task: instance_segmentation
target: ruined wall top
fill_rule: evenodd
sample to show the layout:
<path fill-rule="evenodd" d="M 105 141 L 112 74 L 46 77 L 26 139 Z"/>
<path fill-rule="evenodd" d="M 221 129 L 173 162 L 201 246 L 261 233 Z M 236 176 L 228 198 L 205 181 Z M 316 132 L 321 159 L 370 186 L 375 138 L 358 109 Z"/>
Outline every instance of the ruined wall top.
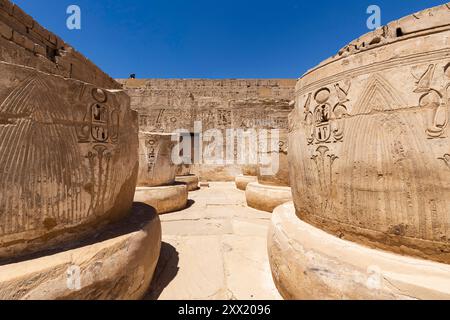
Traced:
<path fill-rule="evenodd" d="M 44 28 L 30 16 L 16 5 L 7 0 L 0 0 L 0 61 L 31 67 L 47 73 L 74 79 L 89 83 L 109 89 L 119 89 L 120 85 L 85 57 L 70 46 L 57 36 Z"/>
<path fill-rule="evenodd" d="M 146 91 L 157 91 L 188 92 L 197 98 L 202 97 L 212 97 L 224 99 L 242 100 L 251 99 L 268 99 L 293 100 L 293 92 L 297 79 L 116 79 L 119 83 L 123 84 L 123 86 L 131 96 L 144 96 Z"/>
<path fill-rule="evenodd" d="M 374 31 L 368 33 L 351 42 L 343 48 L 339 50 L 337 54 L 324 61 L 317 66 L 307 71 L 303 76 L 304 77 L 317 70 L 340 60 L 344 60 L 343 64 L 345 64 L 345 58 L 388 45 L 389 44 L 444 31 L 450 29 L 450 2 L 445 4 L 424 10 L 392 22 Z"/>

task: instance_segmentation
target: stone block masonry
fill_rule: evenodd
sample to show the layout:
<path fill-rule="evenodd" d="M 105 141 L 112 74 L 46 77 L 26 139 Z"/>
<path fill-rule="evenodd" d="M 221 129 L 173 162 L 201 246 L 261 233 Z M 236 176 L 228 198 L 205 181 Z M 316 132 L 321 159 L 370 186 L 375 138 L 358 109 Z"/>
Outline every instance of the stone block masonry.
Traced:
<path fill-rule="evenodd" d="M 172 133 L 180 128 L 194 132 L 194 122 L 201 122 L 203 131 L 218 129 L 222 131 L 225 138 L 227 129 L 273 129 L 288 130 L 288 115 L 292 110 L 296 79 L 141 79 L 116 80 L 122 84 L 131 99 L 131 108 L 139 113 L 140 131 Z M 201 179 L 211 181 L 234 181 L 235 177 L 243 172 L 243 166 L 237 164 L 217 165 L 197 164 L 194 169 Z M 210 145 L 205 142 L 203 151 Z M 223 148 L 226 155 L 225 144 Z"/>
<path fill-rule="evenodd" d="M 56 35 L 47 30 L 16 5 L 8 0 L 0 0 L 0 60 L 9 63 L 30 67 L 51 74 L 57 75 L 90 83 L 108 89 L 119 89 L 120 85 L 81 54 L 75 50 Z"/>

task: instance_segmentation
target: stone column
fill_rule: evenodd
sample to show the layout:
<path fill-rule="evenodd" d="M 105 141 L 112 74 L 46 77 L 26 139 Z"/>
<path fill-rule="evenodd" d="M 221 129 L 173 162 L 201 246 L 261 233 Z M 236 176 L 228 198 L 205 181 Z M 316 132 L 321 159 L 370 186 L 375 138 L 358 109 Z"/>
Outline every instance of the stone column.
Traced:
<path fill-rule="evenodd" d="M 139 299 L 147 290 L 155 269 L 161 247 L 161 226 L 158 216 L 148 207 L 137 207 L 132 204 L 138 171 L 138 132 L 137 113 L 130 109 L 130 100 L 117 83 L 62 40 L 42 27 L 16 5 L 6 0 L 0 0 L 0 172 L 0 299 Z"/>
<path fill-rule="evenodd" d="M 186 159 L 188 163 L 183 163 L 177 167 L 176 176 L 175 181 L 186 184 L 189 192 L 199 190 L 199 177 L 192 173 L 192 167 L 195 159 L 194 155 L 196 151 L 195 148 L 195 144 L 193 140 L 195 136 L 191 134 L 188 139 L 191 145 L 191 154 L 190 159 Z M 184 139 L 188 137 L 183 137 Z M 185 161 L 185 159 L 182 160 Z"/>
<path fill-rule="evenodd" d="M 139 132 L 139 168 L 138 185 L 134 200 L 137 202 L 141 202 L 154 207 L 159 214 L 182 210 L 187 206 L 188 194 L 187 184 L 183 183 L 176 183 L 176 172 L 179 167 L 172 162 L 172 150 L 176 143 L 177 143 L 172 134 L 160 133 Z"/>
<path fill-rule="evenodd" d="M 269 239 L 269 253 L 275 282 L 284 298 L 292 299 L 450 299 L 450 227 L 448 218 L 450 205 L 450 143 L 448 126 L 450 114 L 450 33 L 449 29 L 450 11 L 447 4 L 420 12 L 391 23 L 378 30 L 363 36 L 342 49 L 338 54 L 305 74 L 297 84 L 296 111 L 291 114 L 289 156 L 290 174 L 294 203 L 281 206 L 274 214 Z"/>
<path fill-rule="evenodd" d="M 260 146 L 259 159 L 260 164 L 257 168 L 257 181 L 247 185 L 246 192 L 246 198 L 249 206 L 259 210 L 271 212 L 280 205 L 287 202 L 292 201 L 292 192 L 290 187 L 290 183 L 287 157 L 288 149 L 287 130 L 280 130 L 279 137 L 269 137 L 267 146 Z"/>

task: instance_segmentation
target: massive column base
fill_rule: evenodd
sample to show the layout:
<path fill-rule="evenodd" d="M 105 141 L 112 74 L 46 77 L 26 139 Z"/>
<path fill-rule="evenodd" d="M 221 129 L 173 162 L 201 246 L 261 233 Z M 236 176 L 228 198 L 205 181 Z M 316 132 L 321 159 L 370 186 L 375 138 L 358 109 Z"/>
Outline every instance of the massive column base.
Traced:
<path fill-rule="evenodd" d="M 244 191 L 246 191 L 248 184 L 253 183 L 258 181 L 258 180 L 257 176 L 251 176 L 241 175 L 237 177 L 236 176 L 235 182 L 237 189 Z"/>
<path fill-rule="evenodd" d="M 286 299 L 424 299 L 450 299 L 450 265 L 412 258 L 365 247 L 333 236 L 302 221 L 296 216 L 294 207 L 292 203 L 287 203 L 277 208 L 273 215 L 268 241 L 269 256 L 274 280 L 282 296 Z"/>
<path fill-rule="evenodd" d="M 282 204 L 287 202 L 292 201 L 291 187 L 272 186 L 260 184 L 260 183 L 255 182 L 247 185 L 246 192 L 246 198 L 248 206 L 262 211 L 273 212 L 274 209 Z"/>
<path fill-rule="evenodd" d="M 187 186 L 189 192 L 191 191 L 195 191 L 200 189 L 199 186 L 199 180 L 198 176 L 194 175 L 188 175 L 184 176 L 177 176 L 175 180 L 179 183 L 185 183 Z"/>
<path fill-rule="evenodd" d="M 172 185 L 167 186 L 153 187 L 140 187 L 136 188 L 135 196 L 133 201 L 144 203 L 155 208 L 158 214 L 162 214 L 167 213 L 178 211 L 186 208 L 188 201 L 188 186 L 184 183 L 177 183 Z"/>
<path fill-rule="evenodd" d="M 66 246 L 57 248 L 13 262 L 4 262 L 0 267 L 0 300 L 94 300 L 140 299 L 147 292 L 159 258 L 161 243 L 161 223 L 153 208 L 143 205 L 135 204 L 131 215 L 127 219 L 105 227 L 92 236 Z"/>

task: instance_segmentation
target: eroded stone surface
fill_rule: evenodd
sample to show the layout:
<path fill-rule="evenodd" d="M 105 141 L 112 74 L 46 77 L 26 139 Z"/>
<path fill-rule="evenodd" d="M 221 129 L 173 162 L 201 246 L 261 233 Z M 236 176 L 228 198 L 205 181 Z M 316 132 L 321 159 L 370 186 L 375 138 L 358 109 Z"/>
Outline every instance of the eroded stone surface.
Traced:
<path fill-rule="evenodd" d="M 289 152 L 290 171 L 296 209 L 301 219 L 336 235 L 368 245 L 400 253 L 450 263 L 450 228 L 448 222 L 448 209 L 450 205 L 450 142 L 449 138 L 450 76 L 450 33 L 449 29 L 450 9 L 445 4 L 399 20 L 352 43 L 337 55 L 304 75 L 297 85 L 296 111 L 292 113 Z"/>
<path fill-rule="evenodd" d="M 139 166 L 138 187 L 151 187 L 168 185 L 174 183 L 178 166 L 173 163 L 172 158 L 172 150 L 176 144 L 176 140 L 173 140 L 173 134 L 142 132 L 139 132 Z"/>
<path fill-rule="evenodd" d="M 269 234 L 268 249 L 274 279 L 281 294 L 287 299 L 390 299 L 450 299 L 450 265 L 407 257 L 376 249 L 371 249 L 361 245 L 335 237 L 302 221 L 296 216 L 294 207 L 291 202 L 277 208 L 273 215 Z"/>
<path fill-rule="evenodd" d="M 227 153 L 226 145 L 232 146 L 243 147 L 243 153 L 247 159 L 256 158 L 256 144 L 246 148 L 237 142 L 237 136 L 226 142 L 226 129 L 254 130 L 265 129 L 287 129 L 288 125 L 287 116 L 293 108 L 291 104 L 294 96 L 295 79 L 245 80 L 184 80 L 128 79 L 118 81 L 122 83 L 126 91 L 131 97 L 132 108 L 140 113 L 140 131 L 163 132 L 170 133 L 182 128 L 187 135 L 192 134 L 193 140 L 198 138 L 195 132 L 204 134 L 203 150 L 210 148 L 221 151 L 211 152 L 209 162 L 216 159 L 223 161 Z M 243 164 L 236 159 L 233 164 L 214 163 L 210 164 L 204 161 L 193 166 L 191 173 L 198 175 L 201 180 L 208 181 L 233 181 L 238 174 L 247 174 L 248 166 Z M 211 129 L 218 130 L 222 133 L 224 142 L 208 140 L 206 132 Z M 194 122 L 200 123 L 200 127 L 194 128 Z M 256 164 L 256 160 L 252 160 L 252 164 Z"/>
<path fill-rule="evenodd" d="M 190 194 L 193 204 L 188 208 L 179 212 L 161 216 L 163 227 L 163 247 L 160 261 L 147 299 L 172 299 L 281 299 L 273 283 L 268 262 L 266 241 L 270 214 L 246 207 L 244 193 L 236 189 L 233 183 L 211 183 L 211 187 Z"/>
<path fill-rule="evenodd" d="M 279 132 L 269 136 L 266 147 L 259 147 L 259 156 L 261 160 L 261 164 L 257 166 L 257 172 L 258 182 L 263 185 L 276 186 L 289 187 L 290 185 L 288 157 L 288 134 L 287 130 L 279 130 Z"/>
<path fill-rule="evenodd" d="M 151 209 L 131 209 L 138 173 L 138 114 L 130 109 L 130 99 L 122 90 L 118 90 L 121 86 L 57 36 L 46 30 L 18 7 L 7 0 L 0 0 L 0 226 L 0 299 L 139 299 L 148 288 L 159 254 L 161 239 L 161 227 L 158 218 Z M 71 283 L 68 276 L 75 276 Z"/>
<path fill-rule="evenodd" d="M 50 74 L 59 75 L 65 78 L 79 80 L 99 87 L 111 89 L 119 89 L 121 85 L 103 72 L 99 68 L 56 35 L 42 27 L 41 25 L 19 7 L 8 0 L 0 0 L 0 60 L 9 63 L 24 66 Z"/>

